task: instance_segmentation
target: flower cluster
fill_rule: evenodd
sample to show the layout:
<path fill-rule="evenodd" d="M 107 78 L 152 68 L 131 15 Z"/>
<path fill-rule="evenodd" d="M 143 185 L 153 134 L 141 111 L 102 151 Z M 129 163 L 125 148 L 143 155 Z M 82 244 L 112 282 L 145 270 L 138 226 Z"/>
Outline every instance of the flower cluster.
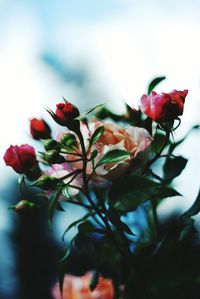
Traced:
<path fill-rule="evenodd" d="M 122 286 L 124 291 L 123 298 L 131 299 L 133 293 L 139 298 L 143 298 L 146 293 L 146 283 L 153 279 L 143 263 L 144 258 L 149 264 L 149 268 L 153 268 L 151 264 L 162 246 L 167 246 L 167 242 L 159 227 L 159 223 L 157 215 L 157 204 L 164 198 L 181 195 L 172 188 L 172 182 L 183 170 L 187 162 L 183 156 L 174 156 L 173 151 L 177 145 L 172 142 L 171 134 L 177 127 L 175 123 L 183 113 L 184 105 L 188 90 L 180 91 L 174 90 L 169 93 L 158 94 L 154 91 L 141 97 L 140 108 L 137 110 L 128 106 L 125 114 L 117 115 L 104 107 L 98 107 L 93 118 L 89 119 L 87 113 L 81 114 L 76 106 L 64 99 L 62 103 L 57 104 L 54 111 L 50 109 L 46 110 L 58 126 L 57 134 L 53 136 L 50 126 L 43 119 L 31 118 L 30 123 L 30 133 L 33 138 L 43 143 L 43 151 L 37 154 L 34 148 L 27 144 L 10 146 L 4 156 L 5 163 L 21 175 L 20 184 L 25 184 L 30 187 L 36 187 L 43 191 L 46 201 L 50 227 L 55 211 L 63 211 L 63 205 L 68 203 L 80 206 L 84 209 L 85 215 L 71 223 L 66 229 L 63 235 L 63 241 L 68 231 L 73 227 L 77 226 L 77 233 L 71 241 L 64 256 L 61 261 L 60 285 L 63 299 L 108 299 L 119 298 Z M 86 273 L 83 277 L 74 277 L 67 273 L 72 253 L 78 253 L 82 258 L 90 261 L 94 271 Z M 139 207 L 144 207 L 149 228 L 145 231 L 141 231 L 137 237 L 133 225 L 129 224 L 128 220 L 131 213 L 135 213 Z M 18 211 L 40 207 L 44 205 L 44 201 L 40 203 L 39 198 L 36 205 L 33 201 L 21 199 L 12 209 Z M 191 215 L 191 211 L 182 217 L 177 230 L 178 237 L 183 238 L 182 231 Z M 154 166 L 161 157 L 163 161 L 162 176 L 154 170 Z M 58 285 L 53 288 L 53 295 L 55 299 L 61 299 L 61 294 Z M 106 275 L 107 279 L 103 278 L 105 270 Z M 146 275 L 144 280 L 140 275 Z M 184 140 L 182 139 L 177 146 Z"/>

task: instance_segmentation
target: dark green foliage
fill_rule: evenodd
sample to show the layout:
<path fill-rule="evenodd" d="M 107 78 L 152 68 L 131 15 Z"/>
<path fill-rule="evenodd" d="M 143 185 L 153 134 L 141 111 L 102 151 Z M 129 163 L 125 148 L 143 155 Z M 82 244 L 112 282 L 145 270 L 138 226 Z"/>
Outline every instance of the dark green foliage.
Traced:
<path fill-rule="evenodd" d="M 52 195 L 50 199 L 48 210 L 48 219 L 50 228 L 51 228 L 53 215 L 58 203 L 59 198 L 62 192 L 62 189 L 61 188 L 54 193 Z"/>
<path fill-rule="evenodd" d="M 147 94 L 150 95 L 154 88 L 161 82 L 165 79 L 167 78 L 164 76 L 160 77 L 157 77 L 153 79 L 150 83 L 148 87 L 148 91 Z"/>
<path fill-rule="evenodd" d="M 110 163 L 117 163 L 126 159 L 130 156 L 130 153 L 127 151 L 126 150 L 114 149 L 109 151 L 100 159 L 96 165 L 96 167 L 97 167 L 103 164 Z"/>
<path fill-rule="evenodd" d="M 143 176 L 135 175 L 136 174 L 131 174 L 117 180 L 112 186 L 109 194 L 109 198 L 112 205 L 118 210 L 126 212 L 135 210 L 138 206 L 148 200 L 153 200 L 160 199 L 173 196 L 180 195 L 178 192 L 171 188 L 163 185 L 159 183 L 153 181 Z"/>
<path fill-rule="evenodd" d="M 89 141 L 90 147 L 99 140 L 101 136 L 104 132 L 104 126 L 101 126 L 97 128 L 93 134 Z"/>
<path fill-rule="evenodd" d="M 195 216 L 196 215 L 200 212 L 200 189 L 199 192 L 195 201 L 191 207 L 182 215 L 182 218 Z"/>
<path fill-rule="evenodd" d="M 164 180 L 165 182 L 169 182 L 173 180 L 175 177 L 179 176 L 184 169 L 187 163 L 187 159 L 181 156 L 179 156 L 175 157 L 167 158 L 163 167 L 164 176 Z"/>

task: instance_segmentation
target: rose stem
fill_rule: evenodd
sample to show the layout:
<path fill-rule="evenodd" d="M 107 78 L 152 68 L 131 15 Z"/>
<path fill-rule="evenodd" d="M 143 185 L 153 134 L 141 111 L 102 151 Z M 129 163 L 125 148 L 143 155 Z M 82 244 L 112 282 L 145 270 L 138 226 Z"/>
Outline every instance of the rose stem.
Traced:
<path fill-rule="evenodd" d="M 157 202 L 153 200 L 150 200 L 152 209 L 152 214 L 155 227 L 156 232 L 156 236 L 155 238 L 157 242 L 158 242 L 160 238 L 160 234 L 159 223 L 157 212 Z M 161 148 L 160 149 L 151 160 L 150 160 L 142 174 L 144 174 L 155 161 L 161 157 L 161 155 L 169 140 L 170 135 L 170 131 L 165 131 L 166 135 L 165 134 L 165 139 Z"/>
<path fill-rule="evenodd" d="M 166 133 L 165 139 L 163 144 L 161 148 L 155 155 L 148 163 L 145 169 L 142 174 L 144 174 L 155 161 L 159 158 L 160 158 L 161 155 L 169 140 L 170 134 L 170 132 L 168 131 L 164 132 Z"/>
<path fill-rule="evenodd" d="M 104 217 L 99 209 L 95 204 L 92 199 L 89 193 L 88 182 L 86 171 L 87 165 L 87 155 L 86 151 L 82 134 L 80 130 L 79 129 L 76 133 L 79 139 L 82 151 L 83 157 L 86 159 L 83 159 L 83 167 L 82 171 L 83 181 L 85 189 L 85 194 L 91 206 L 96 212 L 99 217 L 103 222 L 105 225 L 106 230 L 108 235 L 111 239 L 122 256 L 123 258 L 125 254 L 127 256 L 128 264 L 130 264 L 130 257 L 132 256 L 129 250 L 126 250 L 126 252 L 120 248 L 111 228 L 109 224 L 109 222 L 105 215 L 105 217 Z"/>

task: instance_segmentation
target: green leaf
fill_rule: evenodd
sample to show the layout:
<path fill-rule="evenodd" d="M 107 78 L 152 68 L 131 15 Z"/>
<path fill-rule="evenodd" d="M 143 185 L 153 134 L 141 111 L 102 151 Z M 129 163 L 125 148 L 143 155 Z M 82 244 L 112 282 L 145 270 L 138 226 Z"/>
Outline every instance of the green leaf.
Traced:
<path fill-rule="evenodd" d="M 84 233 L 88 234 L 86 233 L 91 233 L 95 231 L 95 227 L 93 225 L 90 221 L 86 221 L 78 225 L 78 229 L 79 233 Z"/>
<path fill-rule="evenodd" d="M 59 189 L 59 190 L 52 194 L 51 198 L 50 199 L 48 210 L 48 220 L 50 228 L 51 229 L 52 224 L 52 220 L 55 209 L 56 209 L 59 198 L 62 192 L 62 189 Z"/>
<path fill-rule="evenodd" d="M 61 295 L 62 295 L 63 288 L 63 284 L 64 278 L 66 271 L 67 263 L 69 259 L 70 254 L 72 245 L 76 237 L 76 235 L 71 241 L 69 246 L 68 246 L 64 255 L 60 261 L 59 260 L 58 269 L 58 276 L 59 284 Z"/>
<path fill-rule="evenodd" d="M 67 232 L 72 228 L 78 224 L 85 221 L 86 220 L 94 214 L 94 211 L 91 211 L 89 212 L 82 217 L 75 221 L 70 224 L 64 232 L 62 238 L 62 239 L 64 242 L 64 238 Z"/>
<path fill-rule="evenodd" d="M 141 111 L 139 108 L 138 110 L 133 108 L 126 103 L 125 104 L 127 112 L 126 118 L 127 117 L 128 119 L 126 120 L 130 120 L 132 125 L 137 126 L 139 126 L 140 128 L 141 124 L 141 119 L 142 113 L 141 115 Z"/>
<path fill-rule="evenodd" d="M 62 207 L 60 203 L 57 202 L 56 209 L 56 210 L 61 212 L 65 212 L 64 208 Z"/>
<path fill-rule="evenodd" d="M 96 105 L 96 106 L 88 110 L 81 115 L 86 115 L 94 111 L 95 110 L 100 108 L 104 106 L 106 104 L 104 103 L 102 104 Z"/>
<path fill-rule="evenodd" d="M 70 187 L 67 185 L 66 184 L 62 190 L 62 193 L 64 197 L 69 198 L 71 198 L 72 197 L 70 193 Z"/>
<path fill-rule="evenodd" d="M 104 107 L 102 107 L 96 111 L 95 116 L 99 119 L 103 120 L 104 119 L 109 118 L 117 122 L 119 121 L 123 121 L 124 119 L 124 115 L 118 115 L 111 112 L 110 110 L 103 106 Z"/>
<path fill-rule="evenodd" d="M 92 151 L 90 158 L 90 160 L 94 160 L 97 155 L 98 155 L 98 151 L 97 150 L 93 150 L 95 151 Z"/>
<path fill-rule="evenodd" d="M 162 133 L 157 130 L 154 136 L 153 135 L 153 140 L 151 144 L 151 146 L 152 150 L 156 153 L 159 152 L 163 145 L 166 139 L 166 134 Z M 171 143 L 169 139 L 167 145 L 171 145 Z"/>
<path fill-rule="evenodd" d="M 139 175 L 131 174 L 121 178 L 115 182 L 112 186 L 109 194 L 109 198 L 112 205 L 115 208 L 121 211 L 126 212 L 135 210 L 138 206 L 148 200 L 154 200 L 180 195 L 178 192 L 171 188 L 164 186 L 161 184 L 153 181 L 145 177 Z"/>
<path fill-rule="evenodd" d="M 110 208 L 107 213 L 107 216 L 110 222 L 116 226 L 116 228 L 131 235 L 135 235 L 131 230 L 127 224 L 121 221 L 120 216 L 120 215 L 119 211 L 112 208 Z"/>
<path fill-rule="evenodd" d="M 78 119 L 79 120 L 83 123 L 88 127 L 88 120 L 86 116 L 86 114 L 82 114 L 75 119 Z"/>
<path fill-rule="evenodd" d="M 58 269 L 58 275 L 59 285 L 61 294 L 62 296 L 63 288 L 63 284 L 64 278 L 66 271 L 66 263 L 69 256 L 69 253 L 67 253 L 65 258 L 63 261 L 63 259 L 59 262 Z"/>
<path fill-rule="evenodd" d="M 89 286 L 90 290 L 93 291 L 94 291 L 98 283 L 99 279 L 99 272 L 95 270 L 96 271 L 93 271 L 91 280 Z"/>
<path fill-rule="evenodd" d="M 181 156 L 179 156 L 175 157 L 167 158 L 163 167 L 164 175 L 164 180 L 165 182 L 169 182 L 173 180 L 175 177 L 179 176 L 185 167 L 187 163 L 188 160 Z"/>
<path fill-rule="evenodd" d="M 20 174 L 18 178 L 18 184 L 20 185 L 24 182 L 25 178 L 25 175 L 24 174 Z"/>
<path fill-rule="evenodd" d="M 109 151 L 100 159 L 96 165 L 96 167 L 97 167 L 103 164 L 108 163 L 117 163 L 128 158 L 130 155 L 131 154 L 127 151 L 125 150 L 116 149 Z"/>
<path fill-rule="evenodd" d="M 178 240 L 180 241 L 184 241 L 187 237 L 192 236 L 190 235 L 196 232 L 194 225 L 194 221 L 195 223 L 194 219 L 190 218 L 185 218 L 183 219 L 182 220 L 182 229 L 179 235 L 179 236 Z"/>
<path fill-rule="evenodd" d="M 191 207 L 180 217 L 182 218 L 191 217 L 197 215 L 200 211 L 200 189 L 197 197 L 195 201 Z"/>
<path fill-rule="evenodd" d="M 157 77 L 153 79 L 150 83 L 148 87 L 148 91 L 147 94 L 150 95 L 154 88 L 161 82 L 165 79 L 167 78 L 164 76 L 160 77 Z"/>
<path fill-rule="evenodd" d="M 95 142 L 96 144 L 96 141 L 100 139 L 101 135 L 103 134 L 105 129 L 104 126 L 101 126 L 97 128 L 93 134 L 90 140 L 89 141 L 90 148 Z"/>

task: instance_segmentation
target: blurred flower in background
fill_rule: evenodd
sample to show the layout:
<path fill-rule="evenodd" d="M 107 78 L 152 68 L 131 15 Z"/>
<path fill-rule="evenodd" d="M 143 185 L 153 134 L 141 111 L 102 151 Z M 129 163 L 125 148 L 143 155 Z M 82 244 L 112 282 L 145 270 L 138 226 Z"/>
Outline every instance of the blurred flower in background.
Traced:
<path fill-rule="evenodd" d="M 48 121 L 49 117 L 44 109 L 41 116 L 41 107 L 53 107 L 63 96 L 71 101 L 79 107 L 81 111 L 100 103 L 107 103 L 115 112 L 121 112 L 124 107 L 124 100 L 132 107 L 137 107 L 141 95 L 147 93 L 145 89 L 149 81 L 155 76 L 166 75 L 167 79 L 160 84 L 157 92 L 171 90 L 175 87 L 179 90 L 188 89 L 189 92 L 182 121 L 182 126 L 174 138 L 182 136 L 188 131 L 191 126 L 199 122 L 200 103 L 199 99 L 200 89 L 200 62 L 199 58 L 200 46 L 199 38 L 200 24 L 199 15 L 200 3 L 196 0 L 184 3 L 179 0 L 163 2 L 156 0 L 145 1 L 119 0 L 105 0 L 97 1 L 87 0 L 29 1 L 25 2 L 17 0 L 11 1 L 0 0 L 0 80 L 1 84 L 0 97 L 1 116 L 0 121 L 1 132 L 0 165 L 1 170 L 0 195 L 0 213 L 1 217 L 0 234 L 1 253 L 0 260 L 0 297 L 13 298 L 14 294 L 18 289 L 19 272 L 15 260 L 20 257 L 14 247 L 19 245 L 23 246 L 23 242 L 16 242 L 16 234 L 20 234 L 20 226 L 26 219 L 14 217 L 6 208 L 12 203 L 16 203 L 18 195 L 11 190 L 16 190 L 15 174 L 3 163 L 3 154 L 10 144 L 30 143 L 37 147 L 37 141 L 30 141 L 29 122 L 34 116 Z M 176 203 L 176 208 L 183 210 L 189 207 L 199 188 L 199 132 L 194 131 L 183 145 L 179 149 L 189 160 L 187 168 L 176 181 L 177 188 L 184 197 Z M 69 210 L 68 220 L 65 214 L 62 221 L 57 224 L 56 241 L 60 238 L 63 227 L 70 223 L 69 219 L 73 217 L 73 210 Z M 160 205 L 160 214 L 164 216 L 174 208 L 174 199 Z M 26 295 L 25 299 L 31 299 L 30 295 Z M 13 182 L 12 186 L 8 185 L 11 181 L 12 176 Z M 51 295 L 43 295 L 43 299 Z"/>
<path fill-rule="evenodd" d="M 63 291 L 62 295 L 63 299 L 71 299 L 75 298 L 80 299 L 86 298 L 84 299 L 112 299 L 114 295 L 114 288 L 112 284 L 112 280 L 110 279 L 106 279 L 102 277 L 99 278 L 99 281 L 95 290 L 91 291 L 89 287 L 90 282 L 92 278 L 92 272 L 87 272 L 84 276 L 80 277 L 78 277 L 70 275 L 66 275 L 64 279 L 63 290 Z M 55 285 L 52 291 L 54 299 L 61 299 L 61 295 L 60 293 L 59 286 Z"/>

